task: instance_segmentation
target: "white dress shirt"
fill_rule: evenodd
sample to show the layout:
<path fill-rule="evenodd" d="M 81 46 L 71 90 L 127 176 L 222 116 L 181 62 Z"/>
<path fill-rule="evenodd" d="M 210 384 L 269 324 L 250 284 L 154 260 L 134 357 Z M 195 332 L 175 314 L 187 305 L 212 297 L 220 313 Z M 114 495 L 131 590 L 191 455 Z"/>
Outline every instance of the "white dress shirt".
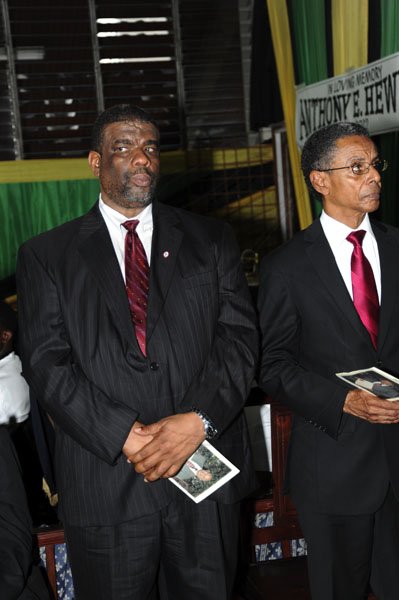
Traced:
<path fill-rule="evenodd" d="M 30 410 L 29 388 L 25 380 L 22 376 L 22 366 L 19 357 L 13 352 L 12 352 L 0 360 L 0 425 L 7 424 L 11 422 L 15 422 L 19 423 L 24 421 L 28 418 Z"/>
<path fill-rule="evenodd" d="M 125 240 L 127 229 L 121 224 L 132 219 L 125 216 L 104 203 L 100 195 L 99 204 L 99 208 L 108 229 L 111 239 L 121 270 L 124 279 L 125 281 L 125 262 L 124 258 L 125 250 Z M 136 230 L 145 250 L 149 266 L 150 264 L 153 227 L 152 204 L 150 204 L 141 211 L 134 219 L 140 220 Z"/>
<path fill-rule="evenodd" d="M 320 218 L 322 227 L 332 251 L 344 282 L 353 301 L 352 281 L 351 274 L 351 258 L 354 246 L 346 238 L 352 231 L 362 230 L 366 231 L 362 245 L 363 251 L 370 263 L 373 272 L 380 304 L 381 302 L 381 273 L 378 246 L 373 232 L 371 226 L 368 214 L 366 214 L 361 224 L 357 229 L 353 229 L 342 223 L 332 218 L 323 211 Z"/>

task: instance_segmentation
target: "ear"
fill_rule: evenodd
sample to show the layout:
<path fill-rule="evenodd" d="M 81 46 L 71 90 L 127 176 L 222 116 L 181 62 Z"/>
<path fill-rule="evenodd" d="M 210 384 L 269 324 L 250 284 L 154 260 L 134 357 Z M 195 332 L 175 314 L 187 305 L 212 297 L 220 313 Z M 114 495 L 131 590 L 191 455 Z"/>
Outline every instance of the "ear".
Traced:
<path fill-rule="evenodd" d="M 100 171 L 101 156 L 98 152 L 94 151 L 90 151 L 88 157 L 88 162 L 91 170 L 93 174 L 97 177 L 99 177 Z"/>
<path fill-rule="evenodd" d="M 313 170 L 309 175 L 310 182 L 315 190 L 320 194 L 324 196 L 328 195 L 330 186 L 329 185 L 329 180 L 328 173 L 319 171 Z"/>

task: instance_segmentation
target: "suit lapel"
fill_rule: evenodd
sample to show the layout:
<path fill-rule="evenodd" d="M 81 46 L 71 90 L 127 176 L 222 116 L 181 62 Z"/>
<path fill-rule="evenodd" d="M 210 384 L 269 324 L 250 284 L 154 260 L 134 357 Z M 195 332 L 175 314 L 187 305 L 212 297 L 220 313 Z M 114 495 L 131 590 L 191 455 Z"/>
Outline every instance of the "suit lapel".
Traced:
<path fill-rule="evenodd" d="M 113 316 L 115 323 L 125 339 L 138 347 L 131 319 L 129 307 L 123 279 L 107 228 L 102 218 L 97 204 L 92 210 L 83 217 L 81 223 L 79 248 L 82 258 L 95 279 Z M 183 233 L 178 225 L 179 221 L 172 212 L 158 203 L 154 203 L 154 231 L 153 235 L 147 322 L 147 342 L 151 337 L 165 302 L 176 265 L 177 256 L 183 237 Z"/>
<path fill-rule="evenodd" d="M 307 243 L 307 254 L 325 288 L 346 319 L 357 334 L 364 337 L 371 343 L 370 336 L 361 321 L 338 268 L 332 251 L 324 234 L 319 220 L 317 220 L 305 231 L 305 240 Z"/>
<path fill-rule="evenodd" d="M 95 205 L 92 210 L 83 217 L 80 232 L 79 250 L 83 259 L 102 293 L 113 317 L 114 321 L 125 338 L 130 342 L 137 343 L 130 315 L 129 307 L 123 279 L 110 237 L 105 223 L 101 216 L 98 205 Z"/>
<path fill-rule="evenodd" d="M 398 263 L 399 250 L 397 240 L 394 236 L 390 235 L 387 229 L 383 224 L 373 222 L 372 225 L 377 242 L 381 269 L 381 301 L 379 325 L 378 345 L 378 349 L 381 350 L 388 332 L 392 315 L 398 301 L 399 272 L 397 263 Z"/>
<path fill-rule="evenodd" d="M 154 203 L 153 217 L 154 221 L 150 275 L 150 284 L 149 299 L 147 321 L 147 341 L 150 339 L 160 315 L 168 293 L 173 274 L 175 270 L 178 253 L 183 237 L 183 233 L 178 225 L 179 221 L 175 214 L 162 204 Z"/>

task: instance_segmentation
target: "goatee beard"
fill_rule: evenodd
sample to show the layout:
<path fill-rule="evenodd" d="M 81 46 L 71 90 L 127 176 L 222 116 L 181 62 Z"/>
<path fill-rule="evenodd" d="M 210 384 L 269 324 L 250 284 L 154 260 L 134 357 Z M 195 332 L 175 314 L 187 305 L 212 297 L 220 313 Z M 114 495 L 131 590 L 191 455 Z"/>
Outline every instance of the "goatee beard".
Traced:
<path fill-rule="evenodd" d="M 142 188 L 131 185 L 131 175 L 125 177 L 120 186 L 109 191 L 109 195 L 115 204 L 123 208 L 144 208 L 152 202 L 155 196 L 157 182 L 157 178 L 150 174 L 145 170 L 141 171 L 151 176 L 151 185 L 147 188 Z"/>

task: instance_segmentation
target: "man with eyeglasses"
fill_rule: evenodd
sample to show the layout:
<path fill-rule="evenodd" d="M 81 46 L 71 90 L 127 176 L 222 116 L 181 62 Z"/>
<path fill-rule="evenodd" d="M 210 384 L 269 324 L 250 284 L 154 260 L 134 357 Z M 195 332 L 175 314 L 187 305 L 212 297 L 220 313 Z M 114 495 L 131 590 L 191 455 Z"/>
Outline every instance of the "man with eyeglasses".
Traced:
<path fill-rule="evenodd" d="M 381 174 L 387 167 L 365 128 L 354 123 L 338 123 L 316 131 L 307 141 L 302 152 L 302 170 L 309 189 L 322 201 L 323 211 L 312 225 L 263 260 L 259 298 L 260 322 L 263 335 L 260 385 L 271 396 L 288 405 L 294 414 L 286 476 L 286 489 L 294 498 L 308 549 L 308 569 L 313 600 L 365 600 L 369 583 L 379 600 L 397 600 L 399 596 L 399 535 L 398 531 L 399 495 L 399 403 L 382 399 L 363 390 L 351 388 L 336 376 L 337 372 L 365 369 L 374 365 L 397 375 L 399 370 L 399 230 L 370 219 L 368 214 L 377 210 L 380 204 Z"/>

